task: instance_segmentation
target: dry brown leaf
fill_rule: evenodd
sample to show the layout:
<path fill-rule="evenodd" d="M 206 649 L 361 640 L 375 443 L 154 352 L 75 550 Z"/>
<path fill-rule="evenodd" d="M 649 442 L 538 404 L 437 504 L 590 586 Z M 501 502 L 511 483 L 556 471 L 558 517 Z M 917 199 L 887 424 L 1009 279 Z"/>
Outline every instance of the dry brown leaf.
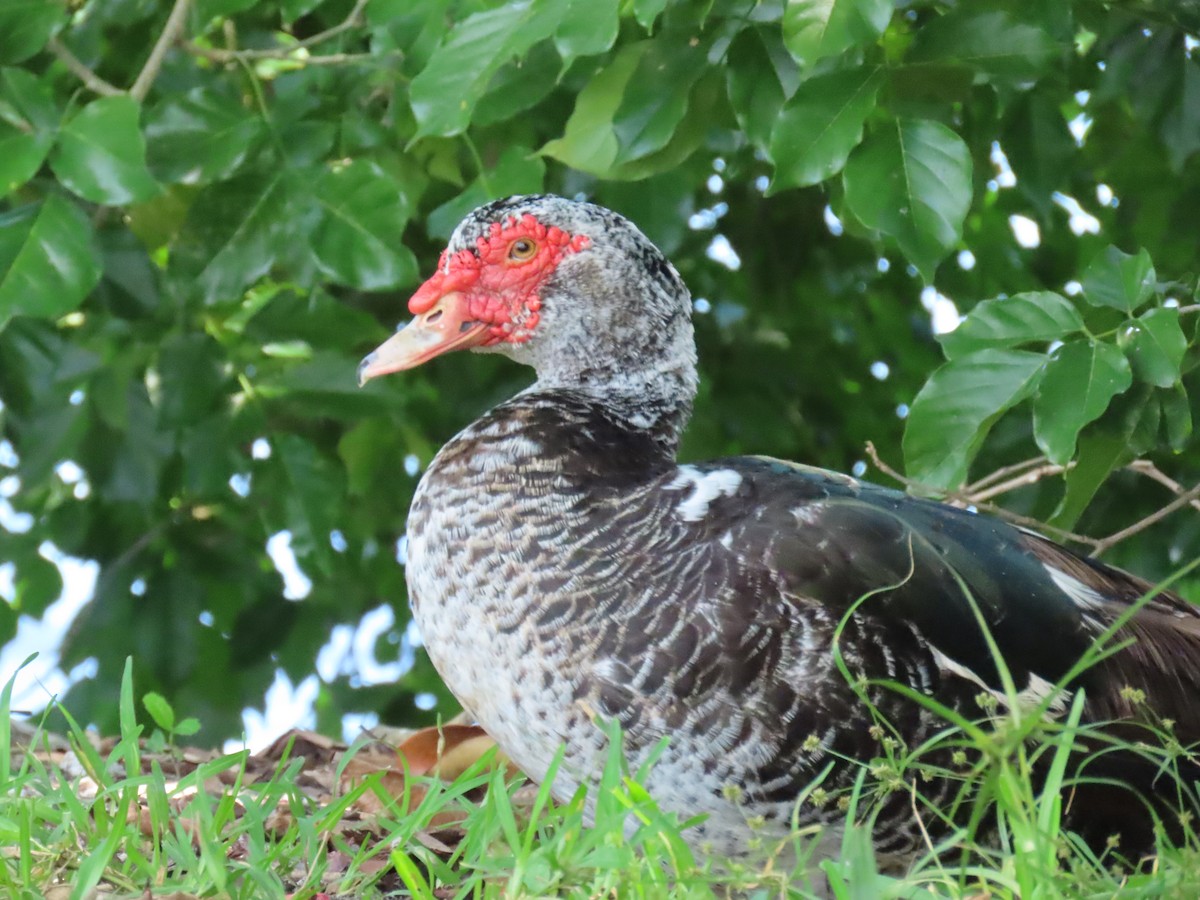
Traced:
<path fill-rule="evenodd" d="M 294 729 L 282 735 L 268 747 L 255 756 L 261 759 L 279 762 L 287 751 L 289 758 L 303 757 L 306 762 L 305 767 L 324 765 L 334 761 L 337 755 L 345 749 L 345 745 L 318 733 L 306 730 Z"/>
<path fill-rule="evenodd" d="M 435 852 L 449 855 L 453 853 L 454 848 L 448 845 L 428 831 L 421 829 L 415 832 L 414 836 L 422 845 Z"/>
<path fill-rule="evenodd" d="M 445 724 L 441 726 L 422 729 L 408 738 L 396 750 L 397 756 L 407 762 L 409 771 L 414 775 L 432 774 L 448 780 L 456 778 L 477 761 L 485 753 L 496 745 L 481 727 L 474 725 Z M 507 762 L 506 758 L 497 752 L 497 762 Z"/>

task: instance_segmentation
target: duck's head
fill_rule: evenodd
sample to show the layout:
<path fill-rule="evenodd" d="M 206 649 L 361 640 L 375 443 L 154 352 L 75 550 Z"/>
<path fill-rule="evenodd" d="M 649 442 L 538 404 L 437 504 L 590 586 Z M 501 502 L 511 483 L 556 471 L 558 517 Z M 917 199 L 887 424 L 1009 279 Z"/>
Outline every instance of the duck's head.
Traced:
<path fill-rule="evenodd" d="M 622 394 L 628 392 L 674 393 L 680 403 L 689 404 L 695 385 L 690 296 L 684 283 L 660 251 L 629 220 L 601 206 L 550 195 L 529 195 L 498 200 L 474 210 L 456 228 L 434 274 L 414 294 L 407 305 L 414 319 L 362 361 L 359 381 L 417 366 L 454 349 L 500 352 L 537 370 L 539 386 Z M 649 383 L 666 381 L 656 391 Z"/>

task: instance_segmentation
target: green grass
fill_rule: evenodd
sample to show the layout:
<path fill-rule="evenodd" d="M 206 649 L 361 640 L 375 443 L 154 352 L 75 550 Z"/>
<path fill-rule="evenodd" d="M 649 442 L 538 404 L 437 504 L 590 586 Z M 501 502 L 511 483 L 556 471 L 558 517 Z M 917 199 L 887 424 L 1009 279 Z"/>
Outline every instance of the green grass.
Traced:
<path fill-rule="evenodd" d="M 721 863 L 694 855 L 680 833 L 689 825 L 662 811 L 623 762 L 616 733 L 596 794 L 594 826 L 586 827 L 583 791 L 565 803 L 554 803 L 546 787 L 523 786 L 484 758 L 453 782 L 411 777 L 394 797 L 376 775 L 320 804 L 306 794 L 299 760 L 282 759 L 270 777 L 246 785 L 246 753 L 218 757 L 176 781 L 163 771 L 162 756 L 145 750 L 164 739 L 161 731 L 147 742 L 135 720 L 134 693 L 128 667 L 121 689 L 121 734 L 109 753 L 101 754 L 70 716 L 71 761 L 10 749 L 10 680 L 0 698 L 0 897 L 90 897 L 170 894 L 238 898 L 414 896 L 419 897 L 805 897 L 813 874 L 838 898 L 1077 898 L 1200 897 L 1200 842 L 1188 824 L 1178 847 L 1162 840 L 1152 860 L 1126 861 L 1116 846 L 1095 854 L 1063 828 L 1063 815 L 1080 755 L 1109 753 L 1113 742 L 1080 722 L 1081 698 L 1056 722 L 1046 720 L 1041 709 L 997 711 L 988 724 L 964 720 L 947 709 L 945 730 L 923 747 L 906 748 L 880 723 L 884 755 L 863 765 L 855 789 L 839 797 L 814 784 L 799 803 L 840 805 L 854 823 L 845 829 L 840 856 L 815 868 L 808 858 L 813 831 L 800 831 L 788 839 L 797 862 L 763 837 L 764 866 Z M 915 816 L 940 835 L 904 876 L 890 875 L 871 845 L 869 823 L 876 805 L 897 791 L 907 795 Z M 1161 725 L 1133 749 L 1158 761 L 1165 780 L 1186 795 L 1190 788 L 1177 767 L 1189 755 Z M 961 785 L 950 831 L 933 827 L 952 810 L 922 797 L 932 775 L 950 774 Z M 158 697 L 155 721 L 175 722 Z M 439 823 L 449 812 L 460 820 L 450 829 Z M 380 809 L 375 818 L 362 816 L 365 808 Z"/>

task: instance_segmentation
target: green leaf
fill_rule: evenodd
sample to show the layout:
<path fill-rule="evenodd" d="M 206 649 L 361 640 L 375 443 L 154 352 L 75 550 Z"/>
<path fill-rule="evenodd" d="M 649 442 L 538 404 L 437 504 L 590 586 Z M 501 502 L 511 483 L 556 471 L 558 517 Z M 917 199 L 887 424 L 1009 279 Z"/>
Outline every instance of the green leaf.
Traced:
<path fill-rule="evenodd" d="M 1082 279 L 1084 298 L 1093 305 L 1114 308 L 1131 314 L 1153 296 L 1156 283 L 1156 275 L 1149 253 L 1143 248 L 1134 256 L 1124 253 L 1116 247 L 1110 245 L 1090 263 Z"/>
<path fill-rule="evenodd" d="M 1113 397 L 1129 388 L 1132 383 L 1132 374 L 1128 361 L 1118 348 L 1111 343 L 1076 340 L 1063 345 L 1051 355 L 1045 373 L 1033 402 L 1034 434 L 1037 444 L 1052 462 L 1064 466 L 1074 456 L 1077 437 L 1083 426 L 1096 419 L 1107 409 Z"/>
<path fill-rule="evenodd" d="M 1124 442 L 1131 459 L 1148 452 L 1157 446 L 1162 418 L 1161 402 L 1153 390 L 1145 386 L 1139 386 L 1114 399 L 1113 404 L 1096 426 L 1104 425 L 1106 419 L 1116 418 Z"/>
<path fill-rule="evenodd" d="M 511 58 L 523 54 L 536 43 L 553 35 L 568 8 L 558 0 L 526 0 L 475 13 L 457 24 L 433 54 L 425 68 L 413 80 L 408 95 L 418 126 L 414 139 L 430 135 L 455 135 L 464 131 L 470 122 L 473 109 L 497 69 Z"/>
<path fill-rule="evenodd" d="M 284 14 L 285 20 L 289 24 L 295 22 L 321 5 L 324 0 L 281 0 L 280 6 Z"/>
<path fill-rule="evenodd" d="M 728 97 L 738 123 L 755 145 L 764 151 L 769 144 L 772 130 L 785 100 L 796 88 L 798 70 L 777 33 L 758 28 L 746 28 L 737 35 L 730 46 L 725 71 Z"/>
<path fill-rule="evenodd" d="M 663 148 L 646 156 L 616 165 L 609 172 L 607 176 L 615 180 L 642 180 L 665 172 L 674 171 L 695 157 L 696 152 L 704 142 L 725 100 L 723 79 L 719 70 L 708 69 L 691 91 L 687 112 L 668 142 Z"/>
<path fill-rule="evenodd" d="M 33 177 L 41 167 L 53 143 L 59 120 L 59 114 L 50 90 L 30 73 L 20 69 L 8 68 L 0 71 L 0 196 L 11 193 Z"/>
<path fill-rule="evenodd" d="M 53 92 L 48 82 L 38 78 L 26 70 L 17 68 L 0 68 L 0 119 L 26 132 L 33 131 L 56 133 L 61 121 L 61 112 L 55 101 Z"/>
<path fill-rule="evenodd" d="M 130 383 L 128 391 L 128 421 L 125 433 L 109 448 L 112 455 L 112 466 L 107 478 L 99 487 L 102 497 L 111 502 L 148 506 L 158 494 L 159 481 L 163 468 L 174 449 L 174 442 L 170 434 L 159 429 L 159 417 L 151 403 L 144 384 Z"/>
<path fill-rule="evenodd" d="M 883 33 L 891 17 L 894 7 L 892 0 L 788 0 L 783 19 L 783 31 L 785 44 L 801 67 L 808 67 L 825 57 L 840 53 L 848 48 L 873 42 Z"/>
<path fill-rule="evenodd" d="M 323 272 L 342 283 L 364 290 L 381 290 L 414 281 L 417 275 L 416 257 L 400 241 L 411 211 L 411 205 L 399 184 L 372 161 L 360 160 L 330 168 L 316 184 L 315 193 L 321 211 L 311 239 L 317 263 Z"/>
<path fill-rule="evenodd" d="M 56 317 L 76 309 L 99 280 L 102 272 L 102 262 L 94 242 L 92 228 L 86 217 L 68 200 L 52 194 L 41 205 L 23 207 L 0 216 L 0 326 L 15 315 Z"/>
<path fill-rule="evenodd" d="M 216 19 L 222 19 L 251 8 L 255 5 L 256 0 L 197 0 L 195 16 L 197 21 L 207 22 Z"/>
<path fill-rule="evenodd" d="M 1025 85 L 1034 82 L 1064 50 L 1045 29 L 1034 23 L 1016 20 L 1009 12 L 1002 10 L 982 10 L 961 7 L 952 10 L 917 29 L 914 41 L 905 62 L 922 63 L 960 63 L 970 68 L 978 81 L 996 81 Z"/>
<path fill-rule="evenodd" d="M 175 727 L 174 734 L 181 737 L 186 737 L 197 734 L 201 727 L 200 721 L 194 717 L 187 717 L 179 722 Z"/>
<path fill-rule="evenodd" d="M 633 4 L 635 17 L 640 25 L 647 30 L 652 29 L 655 21 L 667 5 L 667 0 L 634 0 Z"/>
<path fill-rule="evenodd" d="M 195 291 L 208 303 L 239 297 L 245 287 L 268 271 L 285 245 L 285 237 L 296 223 L 289 190 L 283 172 L 265 175 L 253 173 L 211 186 L 200 194 L 190 209 L 186 220 L 172 247 L 168 271 L 188 292 Z"/>
<path fill-rule="evenodd" d="M 1178 175 L 1188 160 L 1200 147 L 1200 61 L 1192 54 L 1186 54 L 1183 60 L 1178 95 L 1170 108 L 1161 117 L 1160 133 L 1170 161 L 1173 174 Z"/>
<path fill-rule="evenodd" d="M 68 5 L 54 0 L 3 0 L 0 4 L 0 64 L 20 63 L 38 53 L 65 21 L 68 13 Z"/>
<path fill-rule="evenodd" d="M 61 572 L 55 564 L 46 559 L 39 553 L 34 552 L 16 559 L 17 570 L 13 585 L 15 592 L 13 607 L 25 615 L 40 618 L 47 608 L 62 595 L 63 587 L 63 580 Z"/>
<path fill-rule="evenodd" d="M 169 99 L 149 113 L 145 131 L 149 168 L 162 180 L 173 183 L 204 184 L 225 179 L 234 173 L 266 133 L 262 122 L 235 100 L 211 90 L 196 89 L 181 97 Z"/>
<path fill-rule="evenodd" d="M 1053 201 L 1054 192 L 1066 184 L 1080 152 L 1069 129 L 1061 108 L 1059 91 L 1053 87 L 1051 79 L 1046 79 L 1032 89 L 1013 98 L 1005 116 L 999 138 L 1023 193 L 1033 204 L 1044 220 L 1050 219 L 1056 208 Z"/>
<path fill-rule="evenodd" d="M 160 423 L 167 429 L 184 430 L 202 420 L 216 409 L 224 398 L 224 386 L 226 377 L 221 370 L 225 361 L 218 344 L 202 331 L 172 335 L 161 342 L 155 365 L 159 376 L 159 389 L 156 402 Z"/>
<path fill-rule="evenodd" d="M 1181 373 L 1181 368 L 1187 348 L 1187 339 L 1181 327 L 1178 309 L 1163 307 L 1148 311 L 1129 324 L 1132 334 L 1126 349 L 1137 377 L 1141 380 L 1159 387 L 1168 388 L 1178 383 Z"/>
<path fill-rule="evenodd" d="M 545 175 L 545 163 L 526 147 L 512 146 L 503 152 L 494 169 L 474 181 L 461 194 L 432 211 L 427 218 L 427 230 L 431 236 L 442 239 L 448 239 L 454 228 L 469 211 L 489 200 L 514 194 L 536 193 L 542 189 Z"/>
<path fill-rule="evenodd" d="M 1077 462 L 1064 473 L 1065 488 L 1063 497 L 1050 520 L 1050 525 L 1067 530 L 1072 529 L 1108 476 L 1119 466 L 1128 461 L 1129 455 L 1125 444 L 1118 436 L 1102 433 L 1084 436 L 1079 439 Z"/>
<path fill-rule="evenodd" d="M 1149 388 L 1127 392 L 1116 401 L 1112 412 L 1102 420 L 1086 428 L 1080 433 L 1075 463 L 1064 473 L 1064 495 L 1051 520 L 1052 525 L 1071 530 L 1110 473 L 1152 447 L 1157 437 L 1160 417 L 1160 403 Z"/>
<path fill-rule="evenodd" d="M 704 69 L 704 54 L 702 49 L 661 37 L 652 42 L 638 60 L 637 67 L 627 85 L 621 102 L 612 120 L 612 127 L 618 143 L 617 164 L 642 158 L 666 146 L 688 109 L 690 89 Z"/>
<path fill-rule="evenodd" d="M 555 89 L 562 64 L 560 57 L 551 42 L 545 41 L 533 47 L 525 57 L 505 64 L 498 69 L 489 83 L 485 93 L 475 108 L 472 123 L 474 127 L 510 121 L 521 112 L 538 104 Z"/>
<path fill-rule="evenodd" d="M 938 122 L 899 118 L 871 136 L 852 153 L 843 173 L 847 206 L 863 224 L 893 237 L 909 260 L 920 270 L 927 281 L 931 281 L 937 264 L 961 237 L 962 226 L 972 198 L 972 160 L 967 146 L 957 134 Z"/>
<path fill-rule="evenodd" d="M 314 561 L 324 572 L 330 569 L 331 551 L 329 541 L 330 532 L 339 524 L 335 516 L 344 496 L 341 473 L 332 467 L 327 459 L 320 455 L 312 443 L 294 434 L 280 435 L 273 443 L 284 474 L 288 491 L 284 501 L 287 517 L 287 526 L 293 534 L 293 547 L 298 557 Z"/>
<path fill-rule="evenodd" d="M 114 205 L 149 199 L 162 190 L 146 167 L 145 146 L 138 124 L 139 108 L 137 102 L 127 96 L 101 98 L 90 103 L 62 127 L 58 144 L 51 158 L 51 167 L 64 185 L 79 196 L 96 203 Z"/>
<path fill-rule="evenodd" d="M 1029 342 L 1046 342 L 1060 340 L 1083 329 L 1084 323 L 1076 307 L 1056 292 L 1038 291 L 982 301 L 974 307 L 955 330 L 936 336 L 949 359 L 987 347 L 1014 346 Z"/>
<path fill-rule="evenodd" d="M 1183 384 L 1176 384 L 1171 390 L 1164 392 L 1161 396 L 1162 413 L 1165 422 L 1168 442 L 1174 451 L 1181 452 L 1185 449 L 1193 429 L 1193 421 L 1188 394 Z"/>
<path fill-rule="evenodd" d="M 548 142 L 540 149 L 539 154 L 553 157 L 571 168 L 601 176 L 606 175 L 614 164 L 618 150 L 618 142 L 612 126 L 613 119 L 624 95 L 625 89 L 638 65 L 639 60 L 649 47 L 649 41 L 624 46 L 606 67 L 597 72 L 576 98 L 574 110 L 568 120 L 562 137 Z"/>
<path fill-rule="evenodd" d="M 167 732 L 172 732 L 175 727 L 175 713 L 167 699 L 157 692 L 147 692 L 142 699 L 143 705 L 155 723 L 157 727 Z"/>
<path fill-rule="evenodd" d="M 875 108 L 876 94 L 882 81 L 879 69 L 858 68 L 834 72 L 809 79 L 802 83 L 779 117 L 772 132 L 769 156 L 775 167 L 775 176 L 771 185 L 771 193 L 789 187 L 817 184 L 834 175 L 844 167 L 850 153 L 861 139 L 864 121 Z"/>
<path fill-rule="evenodd" d="M 988 348 L 950 361 L 935 371 L 913 401 L 906 423 L 903 445 L 907 474 L 919 482 L 937 487 L 955 488 L 965 481 L 969 465 L 987 433 L 998 417 L 1030 394 L 1036 386 L 1046 360 L 1045 355 L 1016 350 Z"/>
<path fill-rule="evenodd" d="M 567 0 L 565 14 L 554 35 L 554 44 L 561 58 L 564 71 L 577 58 L 607 52 L 617 39 L 619 23 L 619 0 Z"/>

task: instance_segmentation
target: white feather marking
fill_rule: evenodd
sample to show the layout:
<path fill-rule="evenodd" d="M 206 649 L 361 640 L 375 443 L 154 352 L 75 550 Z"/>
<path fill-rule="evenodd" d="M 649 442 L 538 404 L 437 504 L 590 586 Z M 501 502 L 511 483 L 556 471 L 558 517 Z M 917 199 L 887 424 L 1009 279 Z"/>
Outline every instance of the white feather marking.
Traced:
<path fill-rule="evenodd" d="M 679 466 L 677 476 L 666 486 L 665 490 L 683 490 L 691 488 L 691 494 L 677 505 L 676 512 L 684 521 L 697 522 L 704 518 L 712 501 L 721 496 L 734 496 L 743 479 L 739 472 L 729 469 L 720 469 L 703 473 L 691 465 Z"/>
<path fill-rule="evenodd" d="M 719 542 L 725 549 L 732 549 L 732 532 L 728 530 L 720 538 Z"/>
<path fill-rule="evenodd" d="M 593 675 L 599 679 L 610 682 L 623 683 L 628 679 L 629 674 L 628 667 L 611 657 L 598 659 L 593 668 Z"/>
<path fill-rule="evenodd" d="M 1107 601 L 1103 596 L 1077 579 L 1047 564 L 1043 565 L 1053 581 L 1062 591 L 1068 595 L 1075 604 L 1089 611 L 1102 611 L 1107 607 Z"/>
<path fill-rule="evenodd" d="M 996 698 L 1002 708 L 1008 709 L 1007 697 L 1004 692 L 988 685 L 978 674 L 930 646 L 935 663 L 943 672 L 954 674 L 971 682 Z M 1055 691 L 1055 685 L 1031 671 L 1028 685 L 1016 695 L 1019 709 L 1028 710 L 1038 705 Z M 1055 696 L 1048 709 L 1050 716 L 1058 716 L 1065 712 L 1073 692 L 1069 691 L 1061 691 Z"/>
<path fill-rule="evenodd" d="M 810 503 L 794 508 L 792 512 L 798 523 L 805 525 L 815 525 L 820 517 L 823 505 L 820 503 Z"/>
<path fill-rule="evenodd" d="M 1108 602 L 1104 596 L 1072 576 L 1044 563 L 1044 567 L 1057 587 L 1065 593 L 1080 610 L 1084 624 L 1094 633 L 1100 634 L 1108 627 L 1108 623 L 1095 614 L 1105 611 Z"/>

